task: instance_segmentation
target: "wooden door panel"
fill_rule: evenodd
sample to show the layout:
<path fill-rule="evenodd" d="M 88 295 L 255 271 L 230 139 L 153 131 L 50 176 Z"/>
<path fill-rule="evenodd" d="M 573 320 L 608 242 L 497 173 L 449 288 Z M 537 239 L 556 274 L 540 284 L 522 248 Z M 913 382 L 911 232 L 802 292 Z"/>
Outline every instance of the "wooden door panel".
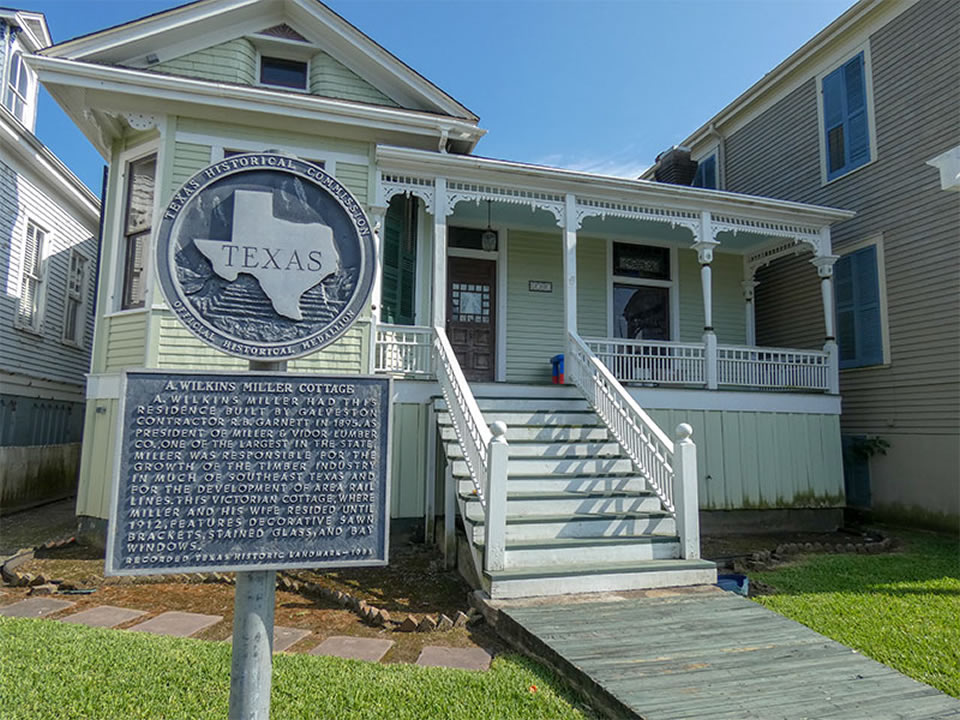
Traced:
<path fill-rule="evenodd" d="M 495 366 L 496 310 L 496 261 L 451 257 L 448 262 L 447 313 L 447 333 L 454 351 L 468 381 L 493 381 Z"/>

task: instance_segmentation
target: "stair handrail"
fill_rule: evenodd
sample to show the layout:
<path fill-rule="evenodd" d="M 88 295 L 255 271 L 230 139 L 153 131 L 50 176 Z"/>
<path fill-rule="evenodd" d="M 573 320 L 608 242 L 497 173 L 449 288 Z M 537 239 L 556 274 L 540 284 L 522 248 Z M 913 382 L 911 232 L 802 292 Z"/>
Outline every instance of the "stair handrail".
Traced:
<path fill-rule="evenodd" d="M 674 443 L 633 398 L 578 334 L 569 332 L 570 361 L 566 361 L 566 371 L 633 462 L 642 471 L 651 487 L 668 511 L 675 512 L 673 455 Z"/>
<path fill-rule="evenodd" d="M 506 439 L 506 424 L 497 421 L 489 429 L 443 328 L 434 325 L 433 355 L 436 377 L 445 401 L 475 492 L 484 514 L 485 549 L 484 565 L 487 570 L 501 570 L 504 566 L 506 511 L 506 490 L 508 445 Z"/>
<path fill-rule="evenodd" d="M 568 335 L 565 373 L 582 392 L 597 414 L 634 464 L 640 469 L 651 488 L 667 510 L 674 514 L 680 543 L 680 557 L 687 559 L 700 558 L 698 482 L 696 448 L 691 438 L 693 431 L 690 425 L 683 423 L 676 428 L 677 440 L 676 445 L 640 406 L 578 334 L 571 331 Z"/>

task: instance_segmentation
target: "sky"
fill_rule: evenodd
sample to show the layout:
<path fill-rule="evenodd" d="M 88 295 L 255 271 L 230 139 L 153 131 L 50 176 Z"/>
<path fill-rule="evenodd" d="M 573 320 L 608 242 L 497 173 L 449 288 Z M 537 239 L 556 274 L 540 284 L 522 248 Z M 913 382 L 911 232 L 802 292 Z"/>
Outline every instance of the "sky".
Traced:
<path fill-rule="evenodd" d="M 479 116 L 480 126 L 488 131 L 474 152 L 478 155 L 634 178 L 653 163 L 657 153 L 681 141 L 853 4 L 852 0 L 327 0 L 327 5 Z M 183 4 L 175 0 L 0 0 L 5 6 L 44 12 L 55 43 Z M 98 194 L 103 160 L 47 93 L 42 91 L 36 134 Z"/>

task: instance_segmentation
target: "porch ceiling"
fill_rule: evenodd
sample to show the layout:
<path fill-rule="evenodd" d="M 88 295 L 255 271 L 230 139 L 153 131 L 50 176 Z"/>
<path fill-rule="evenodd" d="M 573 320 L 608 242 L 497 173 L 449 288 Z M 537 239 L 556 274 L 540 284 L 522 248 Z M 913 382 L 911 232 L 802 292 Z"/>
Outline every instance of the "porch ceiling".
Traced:
<path fill-rule="evenodd" d="M 619 217 L 588 217 L 583 219 L 580 234 L 584 236 L 610 236 L 629 240 L 644 241 L 680 247 L 690 247 L 693 238 L 691 231 L 687 228 L 666 223 Z M 499 230 L 524 229 L 559 235 L 561 231 L 553 214 L 541 209 L 533 209 L 528 206 L 492 201 L 490 207 L 490 221 L 493 228 Z M 745 253 L 776 241 L 774 237 L 757 233 L 724 231 L 718 234 L 716 239 L 721 243 L 717 251 Z M 487 202 L 459 202 L 448 219 L 448 224 L 452 226 L 485 227 L 487 223 Z"/>

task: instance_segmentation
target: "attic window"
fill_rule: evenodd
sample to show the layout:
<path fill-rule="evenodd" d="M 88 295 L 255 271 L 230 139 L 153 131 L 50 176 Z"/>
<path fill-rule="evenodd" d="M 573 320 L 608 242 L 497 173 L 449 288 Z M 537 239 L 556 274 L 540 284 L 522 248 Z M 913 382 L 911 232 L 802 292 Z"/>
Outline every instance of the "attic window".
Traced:
<path fill-rule="evenodd" d="M 260 31 L 260 34 L 299 42 L 309 42 L 306 38 L 285 23 L 282 23 Z"/>
<path fill-rule="evenodd" d="M 305 90 L 307 86 L 307 63 L 299 61 L 273 57 L 261 56 L 260 77 L 260 83 L 264 85 L 277 86 Z"/>

